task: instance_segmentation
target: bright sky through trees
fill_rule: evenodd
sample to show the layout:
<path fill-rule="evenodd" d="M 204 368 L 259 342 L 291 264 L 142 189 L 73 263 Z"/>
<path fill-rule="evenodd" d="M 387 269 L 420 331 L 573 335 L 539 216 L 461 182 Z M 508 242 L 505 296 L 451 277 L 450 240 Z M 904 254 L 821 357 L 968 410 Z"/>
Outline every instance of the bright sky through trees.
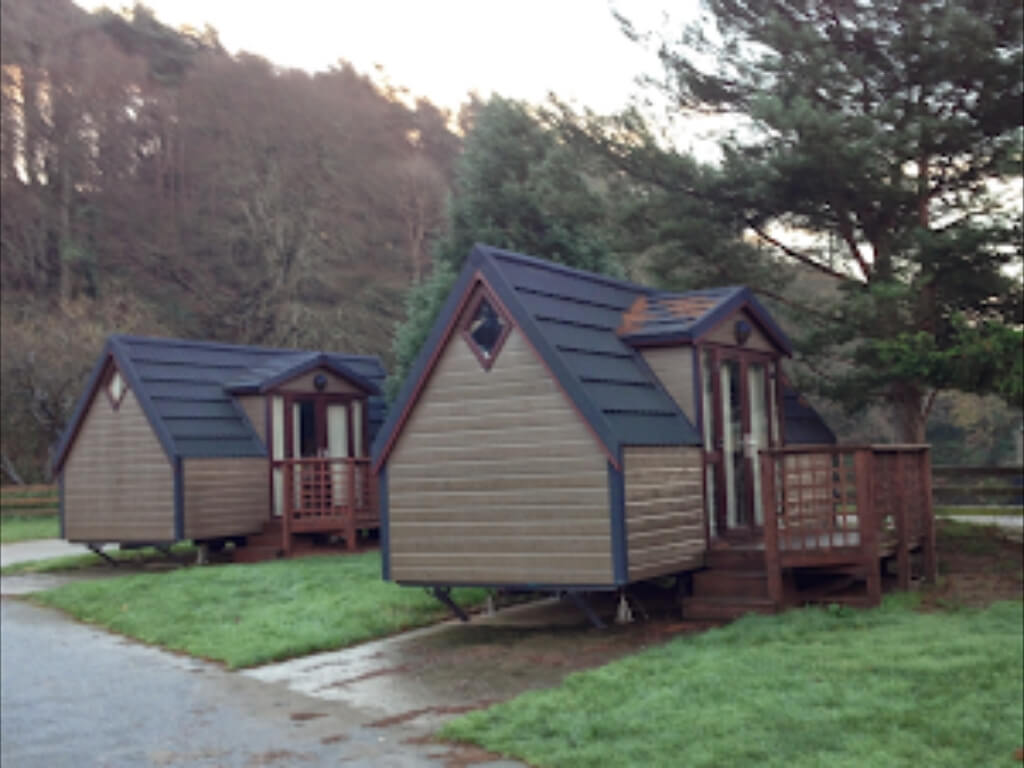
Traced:
<path fill-rule="evenodd" d="M 612 13 L 613 6 L 642 26 L 659 24 L 664 3 L 659 0 L 633 0 L 613 3 L 600 0 L 519 0 L 511 4 L 476 0 L 376 0 L 367 3 L 350 0 L 297 0 L 284 4 L 246 0 L 145 0 L 161 20 L 169 25 L 214 26 L 228 51 L 246 50 L 263 56 L 279 66 L 321 71 L 344 59 L 366 74 L 380 64 L 389 82 L 455 111 L 470 91 L 541 102 L 551 90 L 561 97 L 605 113 L 626 105 L 638 74 L 659 72 L 656 56 L 626 39 Z M 689 5 L 695 14 L 696 0 L 688 0 L 672 13 L 677 20 Z M 75 0 L 90 10 L 105 4 L 87 0 Z"/>

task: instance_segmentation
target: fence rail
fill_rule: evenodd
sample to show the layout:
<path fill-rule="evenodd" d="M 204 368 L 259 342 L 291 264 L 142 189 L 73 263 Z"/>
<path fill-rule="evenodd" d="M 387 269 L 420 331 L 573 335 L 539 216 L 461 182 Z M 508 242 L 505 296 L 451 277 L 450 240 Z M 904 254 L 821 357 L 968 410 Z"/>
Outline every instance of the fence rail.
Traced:
<path fill-rule="evenodd" d="M 984 506 L 1020 508 L 1024 503 L 1024 466 L 963 466 L 939 465 L 932 468 L 934 505 L 946 507 L 967 507 Z"/>
<path fill-rule="evenodd" d="M 45 516 L 55 514 L 58 510 L 58 491 L 56 485 L 11 485 L 0 487 L 0 514 L 7 516 Z"/>

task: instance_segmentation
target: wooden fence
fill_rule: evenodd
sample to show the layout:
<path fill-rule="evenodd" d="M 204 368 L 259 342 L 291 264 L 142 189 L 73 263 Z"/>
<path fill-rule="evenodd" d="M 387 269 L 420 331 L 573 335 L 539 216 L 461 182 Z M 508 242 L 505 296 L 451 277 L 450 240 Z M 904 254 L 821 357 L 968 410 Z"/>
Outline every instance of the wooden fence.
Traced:
<path fill-rule="evenodd" d="M 0 488 L 0 514 L 7 516 L 42 516 L 53 515 L 58 512 L 58 491 L 56 485 L 11 485 Z"/>
<path fill-rule="evenodd" d="M 933 498 L 936 506 L 949 507 L 1007 507 L 1019 509 L 1024 505 L 1024 469 L 1020 466 L 948 466 L 938 465 L 933 467 Z"/>

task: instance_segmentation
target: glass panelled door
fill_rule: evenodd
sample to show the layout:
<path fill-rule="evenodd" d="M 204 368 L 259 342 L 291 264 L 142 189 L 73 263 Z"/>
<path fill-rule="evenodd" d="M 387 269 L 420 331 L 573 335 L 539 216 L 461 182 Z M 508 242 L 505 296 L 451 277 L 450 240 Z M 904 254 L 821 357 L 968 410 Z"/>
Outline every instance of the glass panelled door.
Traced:
<path fill-rule="evenodd" d="M 362 400 L 320 393 L 305 395 L 274 395 L 271 401 L 271 426 L 272 458 L 276 461 L 291 459 L 307 459 L 311 461 L 290 467 L 293 493 L 292 508 L 304 507 L 302 493 L 311 492 L 310 478 L 316 477 L 318 506 L 329 507 L 344 503 L 348 496 L 348 468 L 343 461 L 328 461 L 334 459 L 360 458 L 366 455 L 364 419 L 365 408 Z M 283 513 L 284 493 L 283 469 L 273 469 L 273 511 L 277 517 Z"/>
<path fill-rule="evenodd" d="M 702 357 L 703 432 L 707 460 L 705 487 L 712 535 L 752 530 L 763 525 L 763 515 L 758 450 L 777 443 L 778 430 L 775 397 L 775 362 L 769 358 L 731 349 L 704 350 Z"/>

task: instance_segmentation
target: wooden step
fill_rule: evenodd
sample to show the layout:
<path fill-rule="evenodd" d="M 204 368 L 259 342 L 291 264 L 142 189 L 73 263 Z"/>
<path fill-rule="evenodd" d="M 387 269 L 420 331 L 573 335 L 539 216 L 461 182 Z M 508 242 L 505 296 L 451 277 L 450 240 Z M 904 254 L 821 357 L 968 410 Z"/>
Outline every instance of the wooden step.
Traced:
<path fill-rule="evenodd" d="M 768 598 L 767 575 L 763 570 L 746 571 L 718 569 L 707 569 L 693 573 L 693 596 L 698 597 L 705 597 Z"/>
<path fill-rule="evenodd" d="M 695 597 L 682 598 L 682 615 L 685 620 L 730 620 L 738 618 L 750 613 L 771 614 L 778 612 L 778 607 L 771 599 L 744 598 L 707 597 Z"/>
<path fill-rule="evenodd" d="M 276 545 L 248 545 L 234 549 L 233 562 L 238 563 L 253 563 L 276 559 L 283 557 L 283 551 L 279 543 Z"/>
<path fill-rule="evenodd" d="M 763 571 L 765 567 L 764 553 L 760 550 L 750 549 L 710 548 L 705 555 L 705 564 L 710 569 L 746 571 Z"/>

